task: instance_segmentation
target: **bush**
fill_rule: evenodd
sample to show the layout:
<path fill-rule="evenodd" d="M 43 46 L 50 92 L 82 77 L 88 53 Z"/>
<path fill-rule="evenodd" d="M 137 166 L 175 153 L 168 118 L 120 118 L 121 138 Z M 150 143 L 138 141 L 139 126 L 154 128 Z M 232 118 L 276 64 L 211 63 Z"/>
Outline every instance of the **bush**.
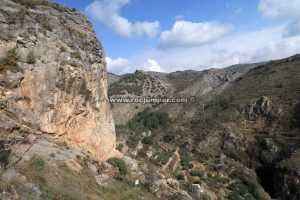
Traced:
<path fill-rule="evenodd" d="M 55 192 L 51 189 L 47 187 L 45 189 L 44 187 L 41 194 L 41 198 L 44 200 L 51 200 L 55 199 Z"/>
<path fill-rule="evenodd" d="M 6 70 L 8 69 L 12 71 L 12 72 L 16 72 L 20 71 L 19 67 L 18 66 L 18 62 L 19 58 L 16 51 L 16 48 L 12 48 L 14 49 L 11 49 L 6 52 L 6 57 L 1 61 L 0 59 L 0 71 Z"/>
<path fill-rule="evenodd" d="M 208 182 L 209 186 L 210 186 L 214 189 L 219 189 L 223 187 L 225 185 L 223 184 L 229 183 L 229 179 L 223 177 L 217 176 L 213 176 L 209 178 Z"/>
<path fill-rule="evenodd" d="M 115 148 L 119 151 L 122 152 L 122 150 L 124 146 L 121 142 L 120 144 L 117 144 L 119 145 Z"/>
<path fill-rule="evenodd" d="M 35 155 L 31 157 L 29 161 L 29 165 L 33 170 L 38 171 L 42 171 L 45 167 L 45 162 L 44 160 L 40 158 Z"/>
<path fill-rule="evenodd" d="M 145 137 L 142 139 L 142 143 L 148 145 L 152 145 L 153 143 L 153 137 L 149 136 L 150 137 Z"/>
<path fill-rule="evenodd" d="M 181 155 L 181 162 L 180 160 L 181 167 L 183 170 L 187 170 L 193 168 L 193 164 L 189 162 L 191 161 L 189 156 L 183 155 Z"/>
<path fill-rule="evenodd" d="M 247 183 L 242 182 L 244 181 L 237 181 L 228 185 L 227 189 L 231 190 L 232 192 L 230 193 L 231 197 L 230 199 L 234 199 L 233 197 L 241 196 L 243 197 L 247 196 L 250 197 L 246 199 L 256 199 L 253 196 L 253 195 L 256 196 L 255 192 L 256 192 L 255 188 L 253 188 L 254 186 L 250 184 L 250 185 Z"/>
<path fill-rule="evenodd" d="M 114 157 L 115 158 L 111 158 L 106 161 L 113 166 L 118 168 L 121 175 L 126 175 L 127 173 L 127 169 L 126 165 L 124 161 L 118 158 Z"/>
<path fill-rule="evenodd" d="M 128 146 L 128 147 L 132 148 L 136 148 L 136 147 L 138 144 L 141 138 L 138 136 L 133 134 L 129 136 L 126 142 Z"/>
<path fill-rule="evenodd" d="M 170 150 L 164 150 L 159 154 L 158 155 L 156 159 L 156 161 L 157 161 L 162 164 L 164 165 L 167 164 L 167 163 L 172 155 L 174 154 L 174 151 Z"/>
<path fill-rule="evenodd" d="M 170 120 L 170 119 L 167 113 L 163 112 L 150 112 L 150 109 L 148 108 L 143 111 L 139 113 L 132 119 L 128 122 L 128 127 L 132 130 L 137 130 L 139 131 L 143 129 L 147 129 L 154 130 L 162 127 L 163 128 L 164 128 L 169 124 Z"/>
<path fill-rule="evenodd" d="M 175 138 L 175 136 L 173 135 L 167 134 L 169 135 L 165 135 L 163 138 L 163 141 L 167 143 L 168 143 L 172 142 Z"/>
<path fill-rule="evenodd" d="M 177 180 L 184 180 L 185 177 L 183 173 L 179 172 L 181 173 L 176 173 L 175 176 Z"/>
<path fill-rule="evenodd" d="M 199 170 L 193 170 L 190 172 L 191 176 L 203 177 L 205 173 L 203 172 L 205 171 Z"/>

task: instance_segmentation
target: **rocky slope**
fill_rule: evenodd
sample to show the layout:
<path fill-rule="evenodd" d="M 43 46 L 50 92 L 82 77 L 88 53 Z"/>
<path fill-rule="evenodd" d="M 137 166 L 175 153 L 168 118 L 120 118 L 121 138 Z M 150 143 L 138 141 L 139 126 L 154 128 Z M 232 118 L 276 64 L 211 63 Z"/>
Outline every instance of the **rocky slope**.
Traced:
<path fill-rule="evenodd" d="M 158 75 L 154 73 L 146 74 L 163 82 L 167 92 L 166 97 L 183 97 L 196 96 L 196 102 L 176 104 L 160 104 L 137 114 L 124 126 L 118 126 L 117 131 L 119 147 L 124 153 L 152 164 L 154 169 L 160 170 L 164 174 L 163 178 L 158 178 L 154 182 L 164 184 L 164 180 L 169 178 L 177 179 L 179 186 L 178 193 L 182 188 L 189 193 L 187 198 L 234 199 L 299 199 L 299 159 L 298 152 L 300 148 L 299 141 L 299 117 L 300 73 L 299 68 L 300 56 L 296 55 L 289 58 L 257 64 L 234 66 L 219 70 L 213 69 L 200 72 L 194 71 L 175 72 L 170 74 Z M 156 195 L 166 195 L 158 185 L 154 191 L 159 191 Z M 126 115 L 128 111 L 117 113 Z"/>
<path fill-rule="evenodd" d="M 51 134 L 60 139 L 91 153 L 100 159 L 105 159 L 114 153 L 115 141 L 115 135 L 114 122 L 107 97 L 107 88 L 106 65 L 103 49 L 97 39 L 90 23 L 85 16 L 69 9 L 43 1 L 18 1 L 2 0 L 0 4 L 0 47 L 1 69 L 0 79 L 1 91 L 2 118 L 7 118 L 6 121 L 16 118 L 29 126 L 34 126 L 41 133 Z"/>
<path fill-rule="evenodd" d="M 142 97 L 157 98 L 177 98 L 184 97 L 182 98 L 196 97 L 202 100 L 210 100 L 214 97 L 219 94 L 230 84 L 244 73 L 260 64 L 258 63 L 254 64 L 244 64 L 232 66 L 224 69 L 212 69 L 201 71 L 195 71 L 191 70 L 174 72 L 169 74 L 165 73 L 138 71 L 132 74 L 126 74 L 121 76 L 117 76 L 113 74 L 108 75 L 110 84 L 109 93 L 111 98 L 137 98 Z M 149 106 L 158 106 L 155 104 L 150 104 L 144 105 L 140 103 L 138 104 L 128 104 L 112 103 L 113 105 L 112 109 L 114 114 L 114 118 L 117 125 L 124 125 L 136 114 Z M 180 110 L 182 105 L 176 103 L 176 109 L 172 109 L 174 105 L 169 105 L 170 107 L 165 106 L 164 109 L 170 110 L 174 111 L 173 115 L 177 115 L 176 111 Z M 143 79 L 142 87 L 136 85 L 136 82 L 142 73 Z M 151 80 L 149 81 L 144 81 L 145 80 Z"/>

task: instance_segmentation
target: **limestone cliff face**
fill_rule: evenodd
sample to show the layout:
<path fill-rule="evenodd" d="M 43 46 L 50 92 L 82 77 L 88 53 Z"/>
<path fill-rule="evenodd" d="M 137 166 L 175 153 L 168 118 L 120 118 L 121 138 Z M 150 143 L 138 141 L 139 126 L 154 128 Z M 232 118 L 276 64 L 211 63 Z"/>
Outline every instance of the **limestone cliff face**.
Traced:
<path fill-rule="evenodd" d="M 64 8 L 40 5 L 29 7 L 7 0 L 1 0 L 0 5 L 0 57 L 4 67 L 0 74 L 0 82 L 3 93 L 7 101 L 6 108 L 25 122 L 39 127 L 41 132 L 55 135 L 63 140 L 90 152 L 97 157 L 104 159 L 112 155 L 115 147 L 115 136 L 114 123 L 107 96 L 106 64 L 103 49 L 96 37 L 90 22 L 83 15 Z M 11 63 L 13 58 L 16 63 Z"/>

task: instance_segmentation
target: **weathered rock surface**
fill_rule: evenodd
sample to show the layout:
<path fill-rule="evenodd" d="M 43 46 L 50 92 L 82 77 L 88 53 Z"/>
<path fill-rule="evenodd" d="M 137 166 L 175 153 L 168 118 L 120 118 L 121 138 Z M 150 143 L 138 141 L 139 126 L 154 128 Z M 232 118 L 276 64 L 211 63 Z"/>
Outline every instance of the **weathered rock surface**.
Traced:
<path fill-rule="evenodd" d="M 69 168 L 71 170 L 78 174 L 80 174 L 82 172 L 83 168 L 79 163 L 74 160 L 66 160 L 65 163 Z"/>
<path fill-rule="evenodd" d="M 155 194 L 158 198 L 167 199 L 189 200 L 193 199 L 188 195 L 188 193 L 180 189 L 178 181 L 170 178 L 167 179 L 162 175 L 158 172 L 157 173 L 153 173 L 149 174 L 146 178 L 147 183 L 146 183 L 149 188 L 150 191 Z"/>
<path fill-rule="evenodd" d="M 5 59 L 7 50 L 14 50 L 19 72 L 14 72 L 8 67 L 0 72 L 0 85 L 4 88 L 1 97 L 1 107 L 16 118 L 25 123 L 34 125 L 43 133 L 52 134 L 59 138 L 92 154 L 99 159 L 105 159 L 114 154 L 115 142 L 115 134 L 114 123 L 107 96 L 106 62 L 102 46 L 98 41 L 90 23 L 83 15 L 76 12 L 57 10 L 51 7 L 37 6 L 32 10 L 9 0 L 2 0 L 0 4 L 0 60 Z M 14 129 L 14 123 L 10 123 L 11 120 L 4 120 L 8 122 L 0 125 L 5 129 L 10 130 Z M 0 114 L 0 120 L 8 116 Z"/>
<path fill-rule="evenodd" d="M 277 172 L 275 175 L 275 179 L 274 181 L 276 194 L 279 198 L 280 199 L 288 199 L 295 200 L 300 199 L 300 152 L 296 152 L 288 159 L 281 162 L 277 165 Z"/>
<path fill-rule="evenodd" d="M 106 188 L 113 187 L 114 182 L 112 180 L 108 175 L 103 174 L 101 175 L 95 176 L 95 179 L 98 185 L 100 185 L 102 187 Z"/>

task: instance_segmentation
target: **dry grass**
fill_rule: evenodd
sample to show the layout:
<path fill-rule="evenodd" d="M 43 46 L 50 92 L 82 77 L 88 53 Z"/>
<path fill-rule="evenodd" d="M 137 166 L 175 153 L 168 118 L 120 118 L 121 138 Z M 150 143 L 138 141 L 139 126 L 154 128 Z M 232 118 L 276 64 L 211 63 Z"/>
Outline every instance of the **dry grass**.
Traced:
<path fill-rule="evenodd" d="M 17 72 L 21 70 L 20 69 L 18 65 L 18 60 L 19 58 L 16 51 L 16 48 L 14 48 L 7 51 L 6 56 L 4 59 L 0 60 L 0 72 L 7 70 L 9 70 L 13 72 Z"/>
<path fill-rule="evenodd" d="M 47 6 L 55 9 L 61 12 L 65 12 L 70 10 L 67 7 L 59 5 L 55 3 L 50 2 L 46 0 L 13 0 L 17 3 L 19 3 L 23 5 L 27 8 L 34 8 L 38 6 Z"/>

